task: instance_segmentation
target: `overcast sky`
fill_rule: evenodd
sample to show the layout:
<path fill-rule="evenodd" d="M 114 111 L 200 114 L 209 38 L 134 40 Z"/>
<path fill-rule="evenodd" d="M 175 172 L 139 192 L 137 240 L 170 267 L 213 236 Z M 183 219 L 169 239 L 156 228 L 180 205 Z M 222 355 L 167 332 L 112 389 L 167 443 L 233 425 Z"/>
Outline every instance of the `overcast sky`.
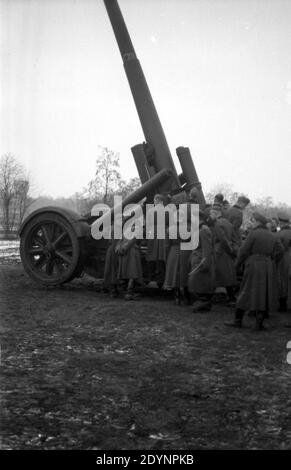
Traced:
<path fill-rule="evenodd" d="M 266 196 L 291 204 L 291 0 L 118 0 L 153 96 L 178 172 L 180 172 L 174 149 L 180 145 L 189 146 L 201 181 L 206 191 L 218 182 L 225 182 L 254 199 Z M 130 147 L 144 140 L 113 32 L 102 0 L 0 0 L 1 70 L 1 90 L 0 153 L 12 152 L 28 168 L 33 180 L 35 194 L 67 196 L 82 189 L 93 175 L 99 145 L 108 147 L 120 153 L 122 176 L 128 178 L 137 175 Z"/>

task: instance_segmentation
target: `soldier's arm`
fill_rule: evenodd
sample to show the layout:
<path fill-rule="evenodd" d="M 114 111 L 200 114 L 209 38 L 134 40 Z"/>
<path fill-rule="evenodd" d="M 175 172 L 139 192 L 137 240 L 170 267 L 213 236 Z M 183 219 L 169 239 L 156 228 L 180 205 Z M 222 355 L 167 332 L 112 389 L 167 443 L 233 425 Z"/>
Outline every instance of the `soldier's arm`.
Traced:
<path fill-rule="evenodd" d="M 203 266 L 203 270 L 210 270 L 211 266 L 212 261 L 213 263 L 212 254 L 212 249 L 213 251 L 212 242 L 212 234 L 210 230 L 206 227 L 202 227 L 200 231 L 200 241 L 202 250 Z"/>
<path fill-rule="evenodd" d="M 232 216 L 232 220 L 230 220 L 233 225 L 233 227 L 237 230 L 239 230 L 242 224 L 243 218 L 242 219 L 242 214 L 236 214 Z"/>
<path fill-rule="evenodd" d="M 215 228 L 216 234 L 217 237 L 221 244 L 221 245 L 225 252 L 231 256 L 233 255 L 233 250 L 231 244 L 227 238 L 227 237 L 222 227 L 221 227 L 217 224 Z"/>
<path fill-rule="evenodd" d="M 236 267 L 238 268 L 252 253 L 252 248 L 254 240 L 254 233 L 252 232 L 250 232 L 247 237 L 244 243 L 240 249 L 238 255 L 238 257 L 236 263 Z"/>
<path fill-rule="evenodd" d="M 236 234 L 234 229 L 233 229 L 231 234 L 231 238 L 232 256 L 235 257 L 236 257 L 238 253 L 239 249 L 238 238 Z"/>
<path fill-rule="evenodd" d="M 284 254 L 284 246 L 281 239 L 278 237 L 276 237 L 276 241 L 275 243 L 273 252 L 272 257 L 275 261 L 277 264 L 281 260 Z"/>

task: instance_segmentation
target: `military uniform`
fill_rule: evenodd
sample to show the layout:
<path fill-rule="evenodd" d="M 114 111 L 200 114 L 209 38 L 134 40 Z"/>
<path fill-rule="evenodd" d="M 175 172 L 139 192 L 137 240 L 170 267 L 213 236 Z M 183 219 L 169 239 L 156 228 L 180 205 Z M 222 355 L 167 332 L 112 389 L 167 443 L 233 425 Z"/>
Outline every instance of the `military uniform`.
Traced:
<path fill-rule="evenodd" d="M 202 221 L 199 227 L 199 244 L 197 248 L 193 250 L 190 256 L 190 268 L 191 270 L 188 277 L 188 288 L 190 292 L 196 296 L 198 301 L 193 307 L 194 311 L 210 310 L 211 306 L 211 298 L 213 293 L 215 281 L 214 261 L 214 257 L 212 237 L 212 233 L 209 227 Z"/>
<path fill-rule="evenodd" d="M 139 246 L 136 239 L 129 240 L 124 238 L 118 242 L 116 249 L 119 255 L 118 280 L 128 281 L 127 288 L 127 293 L 125 296 L 125 300 L 130 300 L 133 298 L 134 286 L 136 283 L 143 284 L 143 279 L 142 270 Z"/>
<path fill-rule="evenodd" d="M 148 239 L 147 248 L 147 253 L 146 258 L 148 262 L 153 262 L 158 261 L 165 262 L 166 258 L 165 241 L 165 240 L 155 238 L 153 239 Z"/>
<path fill-rule="evenodd" d="M 180 245 L 182 240 L 178 239 L 174 240 L 169 240 L 168 245 L 169 246 L 166 267 L 166 271 L 164 285 L 164 289 L 168 290 L 171 289 L 178 289 L 186 287 L 188 283 L 189 263 L 189 258 L 192 250 L 181 250 Z"/>
<path fill-rule="evenodd" d="M 279 311 L 287 311 L 288 308 L 291 308 L 291 229 L 290 225 L 286 221 L 286 224 L 282 226 L 280 231 L 276 235 L 281 242 L 284 248 L 284 253 L 282 258 L 279 263 L 277 271 L 278 279 L 278 287 L 279 307 Z"/>
<path fill-rule="evenodd" d="M 234 228 L 230 221 L 222 217 L 218 217 L 213 227 L 215 261 L 216 287 L 232 287 L 236 285 L 236 273 L 234 261 L 236 251 L 235 247 L 236 241 L 234 232 Z"/>
<path fill-rule="evenodd" d="M 256 220 L 262 224 L 252 229 L 243 245 L 240 249 L 237 261 L 237 267 L 245 262 L 245 268 L 236 306 L 235 322 L 230 326 L 241 326 L 243 315 L 246 310 L 256 312 L 256 329 L 262 329 L 263 325 L 263 321 L 267 313 L 276 307 L 276 302 L 275 277 L 273 260 L 281 254 L 283 249 L 281 244 L 277 237 L 266 228 L 267 219 L 259 214 L 255 213 Z"/>
<path fill-rule="evenodd" d="M 234 231 L 234 239 L 237 246 L 240 247 L 242 242 L 240 229 L 242 225 L 243 219 L 243 211 L 241 207 L 235 204 L 235 205 L 229 208 L 224 214 L 226 219 L 227 219 L 232 223 Z"/>
<path fill-rule="evenodd" d="M 166 248 L 167 256 L 165 278 L 163 288 L 166 290 L 174 290 L 175 294 L 175 300 L 178 305 L 182 299 L 188 302 L 190 301 L 188 294 L 188 287 L 189 259 L 192 250 L 181 250 L 181 242 L 186 242 L 190 240 L 182 240 L 178 237 L 175 239 L 171 239 L 167 238 L 166 243 Z M 169 228 L 167 232 L 169 233 Z"/>
<path fill-rule="evenodd" d="M 165 239 L 157 239 L 158 230 L 159 226 L 157 218 L 157 214 L 153 208 L 154 218 L 154 223 L 151 231 L 154 237 L 155 238 L 148 238 L 147 243 L 147 250 L 146 259 L 148 263 L 149 272 L 149 276 L 150 280 L 155 277 L 159 284 L 162 284 L 164 280 L 165 272 L 166 252 Z M 164 228 L 164 225 L 161 227 Z"/>
<path fill-rule="evenodd" d="M 119 257 L 115 250 L 118 240 L 112 239 L 106 253 L 104 271 L 104 279 L 103 283 L 104 287 L 108 287 L 112 290 L 112 294 L 117 293 L 118 275 L 118 271 Z"/>

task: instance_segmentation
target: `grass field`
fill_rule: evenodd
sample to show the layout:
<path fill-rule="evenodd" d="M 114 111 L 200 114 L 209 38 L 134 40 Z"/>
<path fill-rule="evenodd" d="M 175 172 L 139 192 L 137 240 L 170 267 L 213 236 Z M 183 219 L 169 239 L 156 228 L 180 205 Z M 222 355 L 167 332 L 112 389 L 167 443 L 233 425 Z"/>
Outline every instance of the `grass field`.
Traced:
<path fill-rule="evenodd" d="M 171 301 L 158 297 L 145 297 L 138 301 L 126 302 L 122 299 L 113 299 L 98 291 L 98 286 L 88 278 L 75 281 L 59 289 L 48 289 L 37 286 L 24 273 L 21 265 L 12 263 L 0 266 L 1 298 L 1 449 L 291 449 L 291 365 L 286 364 L 287 343 L 291 338 L 291 330 L 283 326 L 291 318 L 291 314 L 273 314 L 268 322 L 268 332 L 255 333 L 252 329 L 254 320 L 247 317 L 246 327 L 240 331 L 226 328 L 223 323 L 232 317 L 232 309 L 217 305 L 211 313 L 193 314 L 190 307 L 175 307 Z"/>

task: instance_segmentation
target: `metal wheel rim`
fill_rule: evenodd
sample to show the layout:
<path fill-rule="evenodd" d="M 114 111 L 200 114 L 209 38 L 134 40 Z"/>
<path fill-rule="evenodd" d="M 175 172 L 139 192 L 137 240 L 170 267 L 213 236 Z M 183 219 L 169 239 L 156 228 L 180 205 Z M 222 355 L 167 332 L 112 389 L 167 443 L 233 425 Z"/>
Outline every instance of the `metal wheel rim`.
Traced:
<path fill-rule="evenodd" d="M 67 279 L 72 273 L 76 266 L 74 254 L 75 247 L 73 238 L 65 224 L 59 220 L 55 221 L 49 219 L 45 219 L 36 223 L 29 232 L 25 241 L 24 251 L 26 254 L 26 261 L 30 270 L 37 275 L 40 280 L 59 283 L 63 279 Z"/>

